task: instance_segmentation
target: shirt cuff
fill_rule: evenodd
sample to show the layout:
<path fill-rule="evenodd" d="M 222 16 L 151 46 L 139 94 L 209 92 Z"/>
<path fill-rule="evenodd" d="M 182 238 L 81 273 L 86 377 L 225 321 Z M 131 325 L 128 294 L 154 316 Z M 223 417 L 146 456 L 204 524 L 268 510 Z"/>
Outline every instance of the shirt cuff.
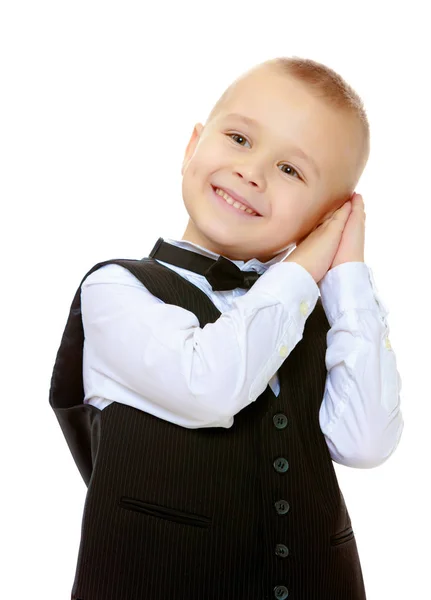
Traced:
<path fill-rule="evenodd" d="M 343 312 L 352 309 L 361 309 L 375 311 L 381 318 L 384 322 L 388 311 L 386 307 L 379 296 L 372 271 L 364 262 L 354 262 L 352 261 L 338 265 L 327 272 L 318 285 L 320 290 L 323 306 L 329 322 L 331 326 Z"/>
<path fill-rule="evenodd" d="M 246 295 L 252 294 L 250 300 L 255 293 L 264 294 L 273 298 L 284 305 L 295 322 L 297 326 L 303 328 L 307 318 L 314 309 L 319 296 L 319 289 L 313 278 L 308 271 L 297 263 L 293 262 L 280 262 L 270 266 L 266 271 L 253 285 Z"/>

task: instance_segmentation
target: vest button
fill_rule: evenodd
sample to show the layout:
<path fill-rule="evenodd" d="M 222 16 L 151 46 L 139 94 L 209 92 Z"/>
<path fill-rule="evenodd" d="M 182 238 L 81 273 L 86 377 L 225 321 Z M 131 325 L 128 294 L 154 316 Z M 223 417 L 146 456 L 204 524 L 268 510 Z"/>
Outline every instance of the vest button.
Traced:
<path fill-rule="evenodd" d="M 281 413 L 278 413 L 273 416 L 273 420 L 274 424 L 277 429 L 284 429 L 287 425 L 288 421 L 287 416 Z"/>
<path fill-rule="evenodd" d="M 276 471 L 280 473 L 283 473 L 287 471 L 289 467 L 288 461 L 284 458 L 282 457 L 278 457 L 273 463 L 273 465 Z"/>
<path fill-rule="evenodd" d="M 275 502 L 275 506 L 277 513 L 281 515 L 285 514 L 289 511 L 290 507 L 288 502 L 283 500 L 278 500 L 280 501 Z"/>
<path fill-rule="evenodd" d="M 278 556 L 283 557 L 287 557 L 289 553 L 289 551 L 286 545 L 282 544 L 278 544 L 276 545 L 275 554 Z"/>
<path fill-rule="evenodd" d="M 288 596 L 288 590 L 285 586 L 281 585 L 274 587 L 274 596 L 279 600 L 285 600 Z"/>

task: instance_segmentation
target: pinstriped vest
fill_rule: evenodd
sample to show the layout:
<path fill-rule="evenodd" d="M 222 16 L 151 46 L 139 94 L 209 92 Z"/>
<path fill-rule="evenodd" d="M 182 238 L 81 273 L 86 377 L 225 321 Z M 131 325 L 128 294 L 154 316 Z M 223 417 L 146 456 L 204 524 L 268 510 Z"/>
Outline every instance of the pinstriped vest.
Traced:
<path fill-rule="evenodd" d="M 53 370 L 49 399 L 76 463 L 88 488 L 84 507 L 80 544 L 71 598 L 82 600 L 158 600 L 170 598 L 193 600 L 366 600 L 364 584 L 353 528 L 318 419 L 327 375 L 325 364 L 326 336 L 329 326 L 320 298 L 305 324 L 303 336 L 279 369 L 280 393 L 276 398 L 270 387 L 235 416 L 232 428 L 187 429 L 115 401 L 103 410 L 83 402 L 84 395 L 82 375 L 83 335 L 80 305 L 80 288 L 87 275 L 110 262 L 124 266 L 163 302 L 180 306 L 196 314 L 201 327 L 216 321 L 221 314 L 205 293 L 170 269 L 150 258 L 140 260 L 114 259 L 98 263 L 85 275 L 74 297 Z"/>

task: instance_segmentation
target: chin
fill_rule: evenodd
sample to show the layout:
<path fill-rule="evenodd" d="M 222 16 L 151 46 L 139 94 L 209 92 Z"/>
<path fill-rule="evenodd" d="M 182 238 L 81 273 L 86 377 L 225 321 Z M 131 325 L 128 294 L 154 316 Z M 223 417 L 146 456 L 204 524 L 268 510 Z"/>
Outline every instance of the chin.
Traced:
<path fill-rule="evenodd" d="M 216 247 L 225 249 L 226 250 L 235 246 L 237 241 L 233 238 L 232 233 L 227 230 L 223 230 L 223 228 L 218 224 L 210 224 L 209 226 L 199 229 L 200 236 L 212 243 Z M 221 253 L 216 250 L 212 250 Z"/>

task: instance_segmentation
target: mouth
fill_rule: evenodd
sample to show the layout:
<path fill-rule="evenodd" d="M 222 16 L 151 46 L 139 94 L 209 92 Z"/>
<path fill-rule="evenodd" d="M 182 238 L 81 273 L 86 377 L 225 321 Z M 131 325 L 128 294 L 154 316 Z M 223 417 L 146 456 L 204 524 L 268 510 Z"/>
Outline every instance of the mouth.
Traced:
<path fill-rule="evenodd" d="M 226 192 L 221 188 L 216 187 L 211 184 L 213 195 L 217 199 L 218 203 L 222 204 L 232 213 L 234 212 L 239 215 L 245 217 L 263 217 L 259 213 L 247 205 L 234 199 Z M 228 199 L 223 195 L 219 194 L 222 192 L 229 197 Z M 236 203 L 236 206 L 233 205 Z"/>

